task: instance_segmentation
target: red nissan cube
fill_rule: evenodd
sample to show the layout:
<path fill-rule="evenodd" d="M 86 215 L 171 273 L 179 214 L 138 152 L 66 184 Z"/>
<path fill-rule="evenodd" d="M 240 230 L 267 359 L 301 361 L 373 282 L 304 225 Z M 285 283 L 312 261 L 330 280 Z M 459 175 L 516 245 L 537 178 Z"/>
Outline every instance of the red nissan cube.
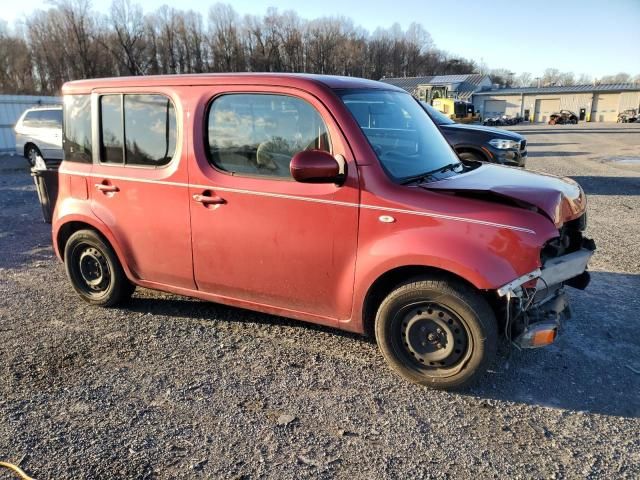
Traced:
<path fill-rule="evenodd" d="M 87 303 L 110 307 L 127 299 L 140 286 L 373 335 L 390 366 L 407 380 L 439 388 L 460 388 L 479 377 L 493 359 L 501 337 L 521 347 L 538 347 L 554 342 L 561 321 L 570 312 L 565 287 L 585 288 L 590 280 L 586 266 L 596 246 L 582 234 L 586 226 L 586 197 L 575 181 L 474 161 L 461 162 L 419 103 L 405 91 L 383 83 L 354 78 L 290 74 L 209 74 L 84 80 L 64 84 L 64 159 L 58 174 L 58 194 L 52 217 L 53 244 L 75 290 Z"/>

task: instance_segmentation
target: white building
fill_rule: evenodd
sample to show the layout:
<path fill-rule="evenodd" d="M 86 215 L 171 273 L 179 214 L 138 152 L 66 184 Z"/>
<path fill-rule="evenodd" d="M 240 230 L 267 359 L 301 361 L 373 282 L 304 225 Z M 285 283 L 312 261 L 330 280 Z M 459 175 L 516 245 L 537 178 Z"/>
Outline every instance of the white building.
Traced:
<path fill-rule="evenodd" d="M 548 122 L 550 115 L 561 110 L 569 110 L 575 113 L 581 121 L 604 122 L 615 122 L 620 112 L 629 109 L 638 109 L 640 105 L 640 85 L 628 84 L 604 84 L 600 85 L 584 85 L 557 87 L 545 87 L 537 88 L 531 87 L 494 89 L 474 92 L 472 97 L 475 109 L 485 118 L 503 115 L 520 116 L 533 122 Z"/>

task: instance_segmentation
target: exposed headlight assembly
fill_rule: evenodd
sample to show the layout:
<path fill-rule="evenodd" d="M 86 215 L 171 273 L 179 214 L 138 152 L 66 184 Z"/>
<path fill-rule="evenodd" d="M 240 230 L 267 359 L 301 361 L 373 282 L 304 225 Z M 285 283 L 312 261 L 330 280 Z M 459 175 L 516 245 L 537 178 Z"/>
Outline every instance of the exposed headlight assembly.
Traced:
<path fill-rule="evenodd" d="M 489 141 L 488 143 L 494 147 L 498 149 L 519 149 L 520 145 L 520 141 L 496 138 Z"/>

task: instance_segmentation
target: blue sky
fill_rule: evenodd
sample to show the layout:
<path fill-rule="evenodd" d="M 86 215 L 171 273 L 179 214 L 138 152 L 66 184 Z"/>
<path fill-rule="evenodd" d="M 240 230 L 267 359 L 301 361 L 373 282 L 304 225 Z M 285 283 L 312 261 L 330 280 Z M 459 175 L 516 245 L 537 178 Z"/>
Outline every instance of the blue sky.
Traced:
<path fill-rule="evenodd" d="M 270 5 L 282 10 L 293 9 L 303 18 L 338 15 L 350 17 L 355 23 L 371 31 L 379 26 L 387 27 L 396 22 L 405 27 L 414 21 L 420 23 L 430 32 L 437 47 L 479 62 L 483 61 L 491 68 L 505 67 L 517 73 L 525 71 L 537 76 L 547 67 L 598 77 L 623 71 L 633 75 L 640 74 L 640 0 L 530 0 L 526 2 L 515 0 L 458 0 L 454 1 L 412 0 L 322 0 L 317 2 L 294 0 L 236 0 L 231 3 L 239 13 L 263 14 Z M 50 5 L 44 0 L 19 0 L 5 5 L 0 11 L 0 17 L 10 23 L 27 15 L 34 9 L 46 9 Z M 160 0 L 132 0 L 141 5 L 145 11 L 150 11 L 165 3 L 184 9 L 192 9 L 205 15 L 215 1 L 197 0 L 181 0 L 177 3 Z M 94 1 L 96 10 L 107 12 L 110 0 Z"/>

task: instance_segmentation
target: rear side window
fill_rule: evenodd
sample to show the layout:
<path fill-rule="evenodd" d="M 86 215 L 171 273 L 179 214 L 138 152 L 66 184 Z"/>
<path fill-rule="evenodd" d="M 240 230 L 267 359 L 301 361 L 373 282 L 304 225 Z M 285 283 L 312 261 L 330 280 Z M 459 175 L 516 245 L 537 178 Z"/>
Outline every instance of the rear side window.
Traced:
<path fill-rule="evenodd" d="M 228 94 L 214 100 L 209 110 L 207 135 L 210 161 L 219 169 L 236 174 L 256 175 L 283 178 L 290 178 L 289 164 L 293 156 L 300 151 L 315 149 L 330 151 L 330 145 L 326 126 L 318 112 L 304 100 L 289 96 L 268 94 Z"/>
<path fill-rule="evenodd" d="M 133 94 L 129 95 L 104 95 L 100 97 L 100 160 L 104 163 L 114 163 L 130 165 L 160 166 L 168 164 L 175 153 L 177 132 L 176 115 L 174 106 L 170 99 L 162 95 L 148 94 Z"/>
<path fill-rule="evenodd" d="M 159 95 L 125 95 L 124 99 L 126 152 L 126 163 L 130 164 L 158 166 L 167 164 L 174 155 L 176 144 L 176 117 L 173 105 L 169 98 Z"/>
<path fill-rule="evenodd" d="M 92 140 L 91 117 L 91 104 L 89 95 L 68 95 L 64 97 L 64 116 L 63 139 L 64 157 L 65 161 L 88 163 L 92 163 Z"/>

